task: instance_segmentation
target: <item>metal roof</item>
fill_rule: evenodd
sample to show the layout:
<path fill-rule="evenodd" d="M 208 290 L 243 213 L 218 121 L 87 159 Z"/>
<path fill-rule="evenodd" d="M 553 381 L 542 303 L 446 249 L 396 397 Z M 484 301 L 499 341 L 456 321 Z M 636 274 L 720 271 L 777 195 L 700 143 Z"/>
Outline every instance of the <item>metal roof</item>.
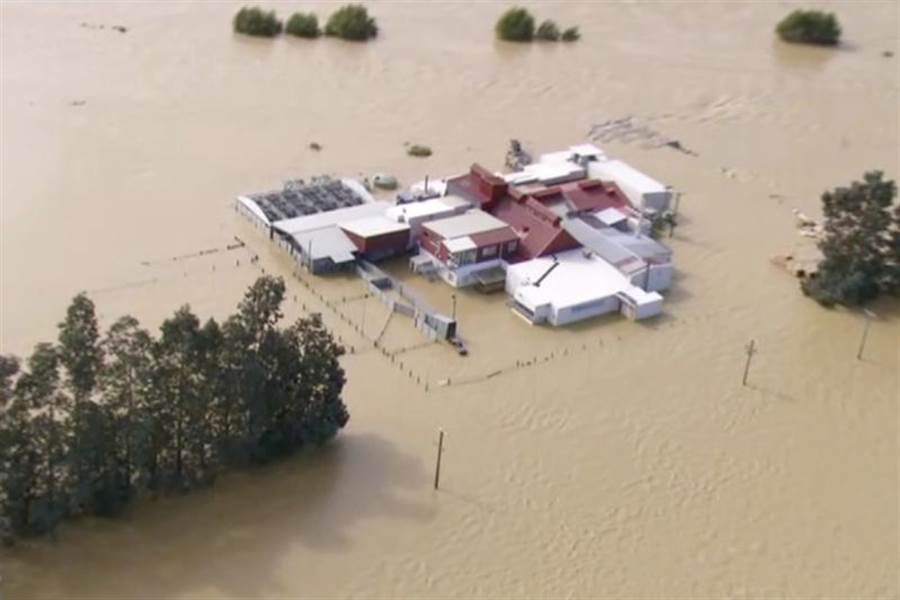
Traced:
<path fill-rule="evenodd" d="M 447 239 L 508 227 L 505 222 L 479 209 L 473 209 L 461 215 L 439 219 L 423 224 L 423 226 L 441 237 Z"/>
<path fill-rule="evenodd" d="M 387 208 L 392 206 L 388 203 L 379 201 L 308 215 L 280 221 L 273 224 L 275 229 L 288 234 L 292 234 L 321 228 L 372 216 L 383 215 Z"/>
<path fill-rule="evenodd" d="M 270 224 L 285 220 L 340 208 L 359 205 L 372 200 L 371 195 L 358 183 L 348 179 L 339 180 L 323 176 L 313 178 L 308 182 L 301 179 L 288 180 L 284 184 L 283 189 L 243 195 L 238 198 L 246 205 L 251 205 L 255 208 L 254 212 L 263 214 L 266 222 Z"/>
<path fill-rule="evenodd" d="M 342 221 L 337 224 L 343 230 L 357 235 L 366 238 L 409 230 L 409 225 L 405 223 L 401 223 L 391 219 L 383 215 L 372 215 L 348 221 Z"/>
<path fill-rule="evenodd" d="M 355 257 L 356 247 L 344 232 L 335 226 L 328 226 L 321 228 L 300 232 L 291 236 L 303 255 L 310 256 L 315 260 L 326 258 L 331 259 L 335 265 L 353 261 Z"/>

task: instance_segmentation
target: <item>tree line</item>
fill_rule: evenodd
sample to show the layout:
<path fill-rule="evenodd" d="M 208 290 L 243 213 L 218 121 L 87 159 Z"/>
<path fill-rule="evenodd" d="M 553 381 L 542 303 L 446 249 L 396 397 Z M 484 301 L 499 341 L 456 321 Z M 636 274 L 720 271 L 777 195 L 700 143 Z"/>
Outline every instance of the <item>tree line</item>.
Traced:
<path fill-rule="evenodd" d="M 182 492 L 213 483 L 217 475 L 229 467 L 259 464 L 332 439 L 350 418 L 341 396 L 346 377 L 338 359 L 344 353 L 317 313 L 280 328 L 285 288 L 282 278 L 261 277 L 247 291 L 234 314 L 220 324 L 212 318 L 202 323 L 186 304 L 161 324 L 159 336 L 155 338 L 131 316 L 121 317 L 101 336 L 93 302 L 83 293 L 74 297 L 60 326 L 57 343 L 38 343 L 22 368 L 14 356 L 0 356 L 0 536 L 8 543 L 18 537 L 51 532 L 63 519 L 89 514 L 109 517 L 120 513 L 132 500 L 149 493 Z"/>

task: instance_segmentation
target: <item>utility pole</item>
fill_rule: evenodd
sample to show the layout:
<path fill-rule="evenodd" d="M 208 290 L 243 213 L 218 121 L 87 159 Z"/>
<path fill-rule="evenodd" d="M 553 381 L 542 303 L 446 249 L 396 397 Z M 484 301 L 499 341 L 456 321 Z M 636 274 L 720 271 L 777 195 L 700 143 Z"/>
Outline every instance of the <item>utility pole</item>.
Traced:
<path fill-rule="evenodd" d="M 456 314 L 457 298 L 455 293 L 451 293 L 452 309 L 452 320 L 456 321 Z"/>
<path fill-rule="evenodd" d="M 436 491 L 439 487 L 440 471 L 442 454 L 444 435 L 443 429 L 439 429 L 438 451 L 437 452 L 435 471 L 434 484 L 434 488 Z"/>
<path fill-rule="evenodd" d="M 867 337 L 872 318 L 876 317 L 876 314 L 866 309 L 863 309 L 863 314 L 865 319 L 865 323 L 863 332 L 860 344 L 857 355 L 857 360 L 862 360 L 864 349 L 867 339 Z"/>
<path fill-rule="evenodd" d="M 755 348 L 755 341 L 751 339 L 750 343 L 745 347 L 745 351 L 747 355 L 747 359 L 743 376 L 742 385 L 746 387 L 751 361 L 753 355 L 757 352 Z"/>

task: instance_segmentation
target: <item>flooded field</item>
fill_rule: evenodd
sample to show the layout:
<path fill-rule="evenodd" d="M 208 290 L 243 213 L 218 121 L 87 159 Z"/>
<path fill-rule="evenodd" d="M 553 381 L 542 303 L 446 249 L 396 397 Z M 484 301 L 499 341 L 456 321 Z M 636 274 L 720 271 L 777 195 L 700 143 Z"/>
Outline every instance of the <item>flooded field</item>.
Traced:
<path fill-rule="evenodd" d="M 822 309 L 799 294 L 797 282 L 768 261 L 798 243 L 791 208 L 817 217 L 820 193 L 877 167 L 896 180 L 900 161 L 900 9 L 896 2 L 834 4 L 847 44 L 831 50 L 776 43 L 771 29 L 791 7 L 788 3 L 532 3 L 535 16 L 580 25 L 584 38 L 576 44 L 507 45 L 492 41 L 492 26 L 505 3 L 371 3 L 383 34 L 373 44 L 355 45 L 332 40 L 250 40 L 231 35 L 230 19 L 241 3 L 3 3 L 0 29 L 2 120 L 0 350 L 24 355 L 34 343 L 51 338 L 71 296 L 87 289 L 106 324 L 127 311 L 152 327 L 185 302 L 201 315 L 225 316 L 262 269 L 288 279 L 288 317 L 319 310 L 347 346 L 349 427 L 327 449 L 261 471 L 228 475 L 211 491 L 139 504 L 125 520 L 69 523 L 56 536 L 0 551 L 1 597 L 527 597 L 898 597 L 898 397 L 900 393 L 900 308 L 895 300 L 879 303 L 862 361 L 855 358 L 864 322 L 855 312 Z M 510 137 L 536 151 L 552 150 L 585 140 L 595 125 L 628 117 L 696 155 L 619 136 L 604 137 L 603 148 L 681 190 L 680 224 L 671 240 L 677 271 L 662 317 L 640 324 L 612 316 L 565 329 L 530 327 L 507 309 L 503 296 L 458 292 L 457 315 L 471 354 L 462 359 L 446 345 L 430 344 L 399 315 L 392 318 L 356 278 L 297 279 L 291 261 L 231 210 L 235 194 L 269 188 L 294 175 L 395 173 L 404 182 L 462 172 L 475 160 L 499 169 Z M 389 267 L 440 309 L 450 310 L 450 287 L 410 276 L 401 260 Z M 437 428 L 447 431 L 441 491 L 431 490 Z M 279 16 L 313 8 L 323 18 L 334 4 L 278 3 Z M 754 339 L 758 348 L 747 387 L 741 386 L 745 344 Z M 405 156 L 404 142 L 429 144 L 435 155 L 425 160 Z M 379 336 L 388 357 L 370 342 Z"/>

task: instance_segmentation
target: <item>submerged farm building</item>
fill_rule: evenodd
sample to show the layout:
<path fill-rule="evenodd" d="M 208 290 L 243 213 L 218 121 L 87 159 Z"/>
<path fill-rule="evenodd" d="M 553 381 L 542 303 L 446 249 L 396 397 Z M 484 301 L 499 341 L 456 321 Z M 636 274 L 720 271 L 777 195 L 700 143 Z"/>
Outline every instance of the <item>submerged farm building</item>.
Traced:
<path fill-rule="evenodd" d="M 363 186 L 354 180 L 321 178 L 308 183 L 288 181 L 283 190 L 238 197 L 237 209 L 264 230 L 314 274 L 357 266 L 375 268 L 361 261 L 376 261 L 403 253 L 411 252 L 410 267 L 417 272 L 437 275 L 451 286 L 506 290 L 516 313 L 534 323 L 562 325 L 616 310 L 635 320 L 652 316 L 661 312 L 662 292 L 672 285 L 672 251 L 649 236 L 651 220 L 669 209 L 671 190 L 621 161 L 609 160 L 598 147 L 586 144 L 542 155 L 537 162 L 506 174 L 493 173 L 476 163 L 463 175 L 436 181 L 398 196 L 398 204 L 376 201 Z"/>
<path fill-rule="evenodd" d="M 519 237 L 507 223 L 479 209 L 472 209 L 462 214 L 427 222 L 422 225 L 417 239 L 421 256 L 419 263 L 430 262 L 442 278 L 454 287 L 463 287 L 478 283 L 486 287 L 503 282 L 505 275 L 502 266 L 503 261 L 517 253 L 519 246 Z"/>

